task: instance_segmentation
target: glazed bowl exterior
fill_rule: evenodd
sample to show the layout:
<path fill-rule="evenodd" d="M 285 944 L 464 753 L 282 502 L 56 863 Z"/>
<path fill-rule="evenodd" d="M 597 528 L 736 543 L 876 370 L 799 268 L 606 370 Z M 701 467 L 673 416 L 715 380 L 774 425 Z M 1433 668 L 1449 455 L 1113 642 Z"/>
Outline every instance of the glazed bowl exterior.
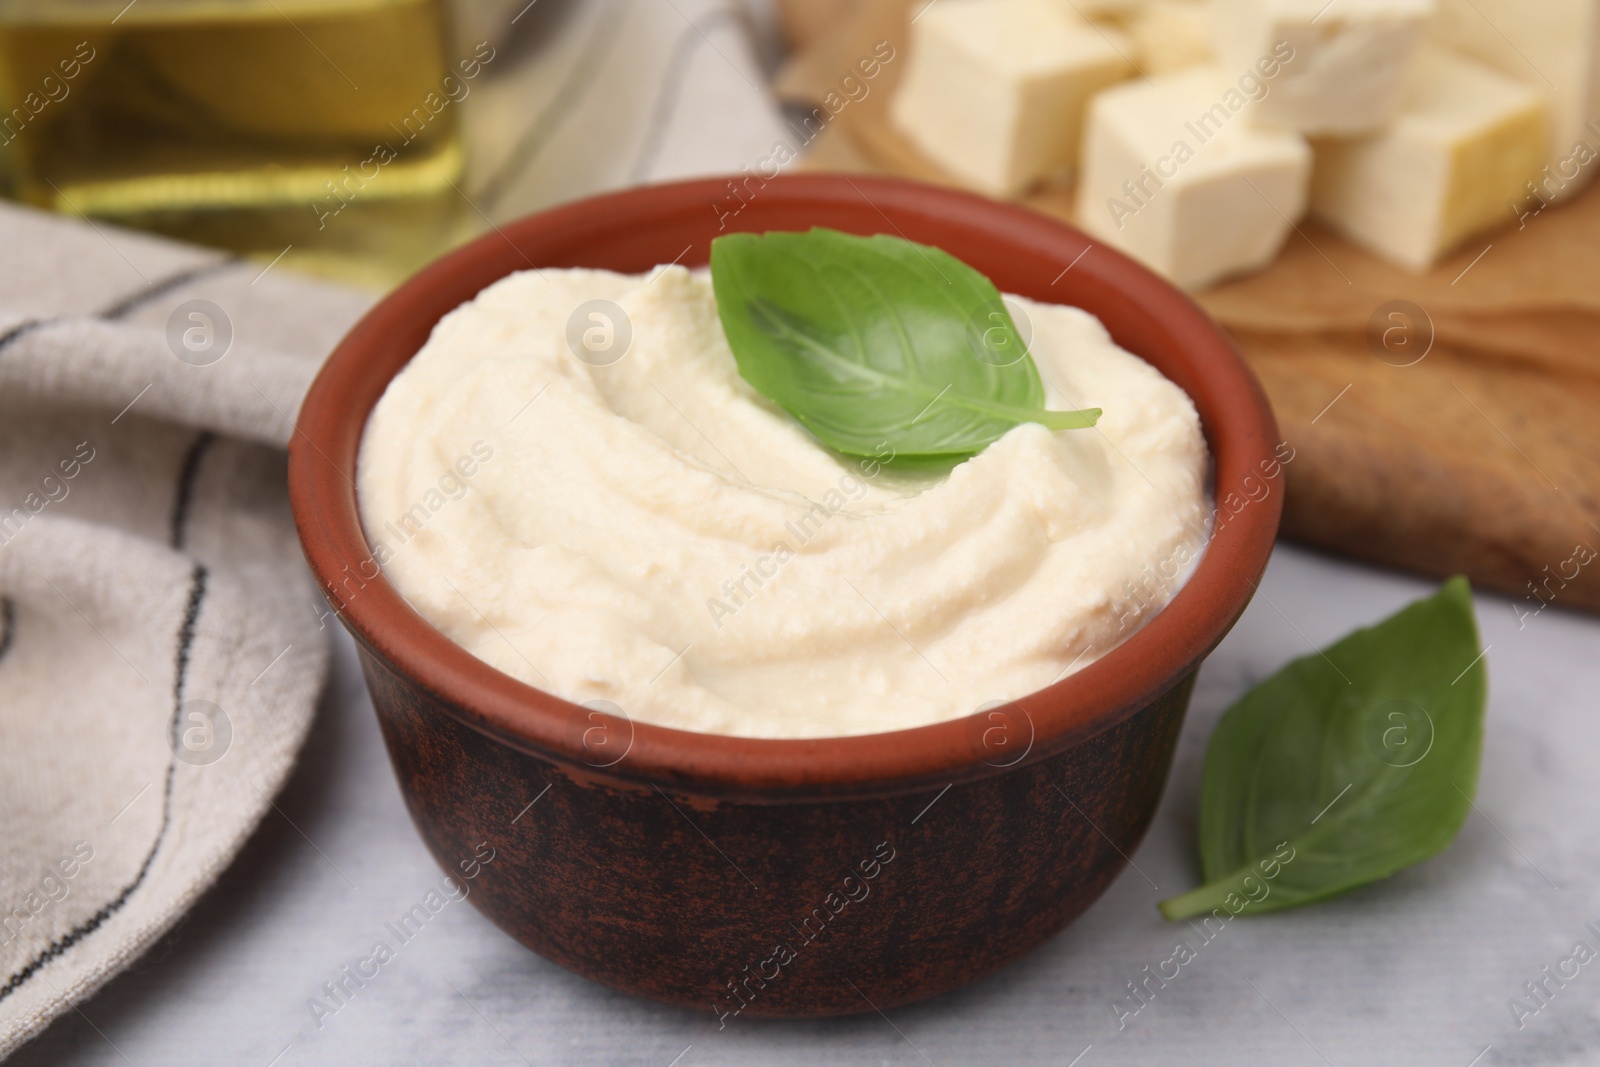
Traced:
<path fill-rule="evenodd" d="M 290 449 L 290 488 L 297 526 L 313 573 L 356 644 L 401 790 L 424 842 L 487 917 L 541 955 L 613 988 L 716 1014 L 722 1025 L 753 1016 L 812 1016 L 884 1009 L 954 988 L 1014 960 L 1081 914 L 1117 878 L 1147 827 L 1162 793 L 1197 668 L 1246 606 L 1269 556 L 1281 509 L 1281 480 L 1272 478 L 1277 429 L 1263 392 L 1222 331 L 1187 297 L 1146 270 L 1069 227 L 1018 207 L 897 180 L 834 174 L 769 179 L 714 179 L 640 188 L 570 204 L 499 228 L 428 267 L 379 303 L 338 346 L 306 397 Z M 706 264 L 712 238 L 730 231 L 804 230 L 813 226 L 896 235 L 943 248 L 989 276 L 1002 291 L 1083 307 L 1098 316 L 1120 345 L 1148 360 L 1192 396 L 1211 450 L 1214 498 L 1248 504 L 1219 508 L 1207 552 L 1172 602 L 1119 647 L 1038 693 L 966 718 L 892 733 L 808 740 L 766 740 L 697 734 L 629 720 L 624 712 L 575 705 L 501 674 L 451 642 L 414 612 L 374 564 L 359 518 L 354 480 L 360 438 L 370 409 L 444 314 L 515 270 L 583 266 L 639 273 L 661 263 Z"/>

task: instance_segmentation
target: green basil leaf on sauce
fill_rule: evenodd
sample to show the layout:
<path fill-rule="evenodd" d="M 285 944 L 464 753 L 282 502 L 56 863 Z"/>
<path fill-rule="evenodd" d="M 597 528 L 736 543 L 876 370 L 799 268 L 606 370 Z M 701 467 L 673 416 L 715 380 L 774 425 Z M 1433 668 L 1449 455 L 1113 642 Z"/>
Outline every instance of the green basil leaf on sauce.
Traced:
<path fill-rule="evenodd" d="M 975 454 L 1020 423 L 1035 422 L 1056 430 L 1094 426 L 1101 410 L 1047 411 L 1040 375 L 995 285 L 986 277 L 942 250 L 886 235 L 862 237 L 820 228 L 809 231 L 724 235 L 711 243 L 711 272 L 720 319 L 742 376 L 766 397 L 790 413 L 826 445 L 847 455 L 882 456 L 885 443 L 901 463 L 951 466 Z"/>
<path fill-rule="evenodd" d="M 1416 602 L 1376 626 L 1356 631 L 1324 651 L 1298 659 L 1250 691 L 1225 713 L 1208 743 L 1202 791 L 1198 845 L 1205 885 L 1160 904 L 1167 919 L 1181 919 L 1222 908 L 1228 913 L 1269 911 L 1311 903 L 1376 880 L 1439 853 L 1451 843 L 1470 811 L 1479 771 L 1487 682 L 1467 580 L 1456 576 L 1430 598 Z"/>

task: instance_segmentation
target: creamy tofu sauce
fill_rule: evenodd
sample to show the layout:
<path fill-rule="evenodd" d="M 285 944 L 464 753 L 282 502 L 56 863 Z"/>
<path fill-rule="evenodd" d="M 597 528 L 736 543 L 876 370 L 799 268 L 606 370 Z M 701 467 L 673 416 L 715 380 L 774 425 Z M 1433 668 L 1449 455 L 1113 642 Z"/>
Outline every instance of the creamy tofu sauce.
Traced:
<path fill-rule="evenodd" d="M 1106 654 L 1171 599 L 1199 556 L 1208 530 L 1207 449 L 1190 398 L 1145 362 L 1116 346 L 1094 316 L 1073 307 L 1006 298 L 1031 328 L 1031 347 L 1053 409 L 1104 408 L 1097 429 L 1058 431 L 1023 424 L 948 473 L 914 475 L 829 451 L 740 377 L 720 324 L 708 275 L 669 266 L 639 277 L 592 270 L 534 270 L 505 277 L 447 316 L 377 404 L 366 427 L 358 465 L 358 502 L 375 560 L 414 608 L 449 638 L 497 669 L 574 702 L 610 701 L 636 720 L 709 733 L 781 739 L 867 734 L 945 721 L 1039 689 Z M 568 338 L 597 328 L 604 357 L 578 359 Z M 622 308 L 626 324 L 587 317 L 597 300 Z"/>

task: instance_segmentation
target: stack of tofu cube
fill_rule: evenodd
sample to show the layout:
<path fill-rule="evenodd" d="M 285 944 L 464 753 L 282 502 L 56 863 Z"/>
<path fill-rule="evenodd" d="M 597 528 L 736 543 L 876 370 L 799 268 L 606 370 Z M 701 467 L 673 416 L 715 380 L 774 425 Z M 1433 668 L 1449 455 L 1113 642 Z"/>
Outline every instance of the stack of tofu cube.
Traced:
<path fill-rule="evenodd" d="M 992 196 L 1018 196 L 1045 184 L 1076 180 L 1078 223 L 1093 235 L 1191 289 L 1267 265 L 1307 214 L 1405 269 L 1423 271 L 1476 235 L 1526 217 L 1576 191 L 1600 164 L 1600 71 L 1600 0 L 932 0 L 912 22 L 908 67 L 890 107 L 894 124 L 925 156 L 955 177 Z"/>

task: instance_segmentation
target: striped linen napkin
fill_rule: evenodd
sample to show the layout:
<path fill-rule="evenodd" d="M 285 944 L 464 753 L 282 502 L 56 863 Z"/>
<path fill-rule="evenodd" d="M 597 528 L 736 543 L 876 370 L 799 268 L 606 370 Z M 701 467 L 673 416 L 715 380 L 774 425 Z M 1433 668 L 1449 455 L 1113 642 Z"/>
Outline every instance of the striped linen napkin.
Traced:
<path fill-rule="evenodd" d="M 5 1055 L 136 957 L 173 924 L 239 850 L 285 780 L 310 724 L 328 660 L 323 607 L 304 566 L 287 509 L 284 450 L 301 397 L 325 354 L 371 297 L 157 239 L 0 205 L 0 1056 Z"/>

